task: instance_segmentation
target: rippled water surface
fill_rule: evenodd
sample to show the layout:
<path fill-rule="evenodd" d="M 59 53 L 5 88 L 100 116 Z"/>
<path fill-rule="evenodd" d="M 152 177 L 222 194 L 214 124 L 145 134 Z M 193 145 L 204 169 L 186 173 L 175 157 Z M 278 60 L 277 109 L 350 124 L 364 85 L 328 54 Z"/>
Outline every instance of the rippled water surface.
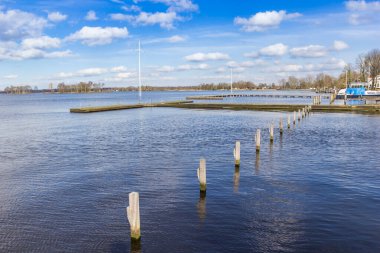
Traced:
<path fill-rule="evenodd" d="M 131 248 L 128 223 L 125 212 L 129 192 L 138 191 L 140 195 L 141 229 L 142 233 L 141 252 L 380 252 L 380 117 L 375 115 L 332 113 L 315 113 L 285 131 L 282 138 L 276 128 L 274 144 L 270 146 L 267 128 L 272 120 L 277 126 L 280 117 L 286 118 L 286 113 L 276 112 L 193 110 L 169 108 L 149 108 L 89 114 L 70 114 L 67 109 L 78 106 L 136 102 L 136 93 L 115 93 L 111 94 L 62 95 L 42 94 L 19 96 L 0 95 L 0 252 L 129 252 Z M 200 197 L 196 172 L 201 156 L 207 159 L 207 197 Z M 200 93 L 180 92 L 144 93 L 145 101 L 175 100 Z M 236 140 L 241 140 L 241 170 L 234 169 L 233 147 Z M 257 128 L 263 129 L 261 155 L 256 155 L 253 136 Z"/>

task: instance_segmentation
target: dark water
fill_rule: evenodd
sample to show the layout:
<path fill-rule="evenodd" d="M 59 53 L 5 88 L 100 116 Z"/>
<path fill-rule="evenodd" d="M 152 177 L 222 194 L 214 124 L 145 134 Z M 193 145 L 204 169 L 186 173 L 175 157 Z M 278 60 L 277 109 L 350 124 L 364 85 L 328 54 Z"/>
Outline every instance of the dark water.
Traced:
<path fill-rule="evenodd" d="M 68 108 L 79 105 L 136 102 L 134 93 L 111 94 L 0 96 L 0 252 L 130 252 L 131 246 L 125 208 L 128 204 L 128 192 L 140 191 L 140 203 L 142 238 L 140 252 L 380 252 L 380 117 L 371 115 L 314 113 L 280 136 L 276 128 L 274 145 L 269 145 L 267 124 L 287 115 L 279 112 L 183 110 L 168 108 L 151 108 L 91 114 L 69 114 Z M 201 156 L 207 159 L 207 197 L 200 198 L 196 170 Z M 150 100 L 178 99 L 195 93 L 152 93 L 144 95 Z M 242 147 L 241 170 L 235 171 L 232 152 L 235 140 L 240 140 Z M 261 156 L 256 156 L 253 136 L 257 128 L 263 129 Z"/>

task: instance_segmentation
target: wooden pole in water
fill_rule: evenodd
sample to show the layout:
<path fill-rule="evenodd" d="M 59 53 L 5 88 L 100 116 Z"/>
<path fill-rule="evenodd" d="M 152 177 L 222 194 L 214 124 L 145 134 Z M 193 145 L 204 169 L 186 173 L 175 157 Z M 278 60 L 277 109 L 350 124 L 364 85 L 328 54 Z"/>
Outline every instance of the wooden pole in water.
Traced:
<path fill-rule="evenodd" d="M 299 108 L 298 113 L 298 121 L 302 120 L 301 119 L 301 110 Z"/>
<path fill-rule="evenodd" d="M 294 111 L 293 114 L 293 123 L 295 126 L 296 122 L 296 111 Z"/>
<path fill-rule="evenodd" d="M 287 120 L 287 124 L 289 130 L 290 128 L 290 123 L 291 125 L 290 120 L 290 115 L 288 115 Z"/>
<path fill-rule="evenodd" d="M 283 122 L 281 117 L 280 120 L 279 125 L 280 135 L 284 134 L 283 133 Z"/>
<path fill-rule="evenodd" d="M 256 146 L 256 152 L 260 152 L 261 135 L 261 130 L 259 129 L 258 128 L 255 136 Z"/>
<path fill-rule="evenodd" d="M 233 154 L 234 154 L 235 162 L 235 167 L 239 167 L 240 165 L 240 141 L 236 141 L 236 142 Z"/>
<path fill-rule="evenodd" d="M 135 192 L 133 192 L 129 194 L 129 205 L 127 208 L 127 214 L 128 220 L 130 224 L 131 236 L 132 241 L 136 241 L 140 240 L 141 236 L 140 231 L 140 221 L 139 200 L 139 193 Z"/>
<path fill-rule="evenodd" d="M 270 135 L 270 142 L 272 143 L 274 140 L 274 127 L 272 122 L 270 125 L 269 131 Z"/>
<path fill-rule="evenodd" d="M 197 171 L 198 178 L 200 185 L 200 191 L 202 192 L 206 192 L 206 161 L 205 159 L 201 159 L 200 162 L 200 166 Z"/>

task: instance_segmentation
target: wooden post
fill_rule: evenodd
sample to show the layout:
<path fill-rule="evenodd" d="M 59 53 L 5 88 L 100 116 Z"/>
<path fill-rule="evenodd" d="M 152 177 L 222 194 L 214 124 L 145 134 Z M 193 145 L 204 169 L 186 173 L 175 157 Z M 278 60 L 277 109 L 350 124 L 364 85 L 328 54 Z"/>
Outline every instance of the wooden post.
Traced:
<path fill-rule="evenodd" d="M 302 120 L 301 119 L 301 111 L 302 110 L 298 109 L 298 121 Z"/>
<path fill-rule="evenodd" d="M 281 117 L 280 120 L 279 125 L 280 135 L 284 134 L 283 133 L 283 122 Z"/>
<path fill-rule="evenodd" d="M 296 111 L 294 111 L 293 114 L 293 123 L 295 126 L 296 122 Z"/>
<path fill-rule="evenodd" d="M 272 143 L 274 140 L 274 127 L 272 122 L 270 125 L 269 131 L 270 135 L 270 142 Z"/>
<path fill-rule="evenodd" d="M 131 237 L 132 240 L 136 241 L 140 240 L 141 236 L 140 231 L 140 221 L 139 200 L 139 193 L 135 192 L 133 192 L 129 194 L 129 205 L 127 208 L 127 215 L 129 223 L 130 223 Z"/>
<path fill-rule="evenodd" d="M 205 159 L 201 159 L 200 162 L 200 166 L 197 171 L 198 178 L 200 185 L 200 191 L 202 192 L 206 192 L 206 161 Z"/>
<path fill-rule="evenodd" d="M 290 128 L 290 123 L 291 125 L 290 120 L 290 115 L 288 115 L 287 120 L 287 126 L 289 130 Z"/>
<path fill-rule="evenodd" d="M 235 162 L 235 167 L 239 167 L 240 165 L 240 141 L 236 141 L 236 142 L 233 154 L 234 154 Z"/>
<path fill-rule="evenodd" d="M 256 136 L 255 135 L 256 147 L 256 152 L 259 152 L 260 150 L 261 134 L 261 130 L 259 129 L 257 129 Z"/>

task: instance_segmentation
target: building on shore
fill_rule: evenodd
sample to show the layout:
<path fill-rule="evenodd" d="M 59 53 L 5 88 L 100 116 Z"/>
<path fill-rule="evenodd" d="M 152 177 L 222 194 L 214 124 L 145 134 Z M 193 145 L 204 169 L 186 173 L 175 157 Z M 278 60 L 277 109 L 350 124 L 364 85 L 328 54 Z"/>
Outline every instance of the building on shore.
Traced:
<path fill-rule="evenodd" d="M 374 84 L 374 88 L 376 89 L 380 89 L 380 75 L 378 75 L 375 77 Z M 372 85 L 372 78 L 368 78 L 368 83 L 371 88 Z"/>

